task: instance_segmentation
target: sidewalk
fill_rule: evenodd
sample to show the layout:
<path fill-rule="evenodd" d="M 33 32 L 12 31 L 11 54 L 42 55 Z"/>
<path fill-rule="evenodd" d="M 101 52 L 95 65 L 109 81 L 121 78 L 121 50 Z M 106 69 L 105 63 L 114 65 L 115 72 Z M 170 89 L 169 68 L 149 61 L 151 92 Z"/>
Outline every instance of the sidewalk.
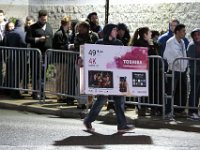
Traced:
<path fill-rule="evenodd" d="M 81 119 L 85 116 L 85 112 L 83 110 L 79 109 L 76 108 L 76 105 L 72 106 L 68 106 L 67 104 L 63 103 L 57 103 L 57 99 L 49 99 L 45 100 L 45 103 L 39 103 L 38 99 L 33 101 L 31 97 L 25 97 L 25 99 L 12 99 L 8 97 L 0 95 L 0 108 L 15 110 L 31 112 L 40 114 L 44 114 L 55 115 L 60 117 L 69 118 L 77 118 Z M 127 118 L 128 122 L 131 123 L 135 124 L 136 127 L 147 128 L 156 129 L 165 128 L 179 130 L 183 131 L 198 132 L 200 133 L 200 121 L 195 121 L 187 120 L 187 118 L 176 118 L 176 121 L 166 121 L 161 118 L 163 117 L 154 117 L 148 116 L 140 118 L 139 119 L 136 113 L 134 108 L 128 108 L 125 113 Z M 115 124 L 116 120 L 115 115 L 106 110 L 106 107 L 104 107 L 101 112 L 97 120 L 103 121 L 104 123 L 111 124 Z"/>

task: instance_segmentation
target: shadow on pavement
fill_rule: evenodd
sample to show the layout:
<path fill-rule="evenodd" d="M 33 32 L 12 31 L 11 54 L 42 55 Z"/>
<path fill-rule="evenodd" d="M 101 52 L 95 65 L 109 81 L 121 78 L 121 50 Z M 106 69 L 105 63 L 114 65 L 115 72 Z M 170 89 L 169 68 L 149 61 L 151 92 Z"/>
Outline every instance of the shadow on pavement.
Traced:
<path fill-rule="evenodd" d="M 102 146 L 109 145 L 113 144 L 111 145 L 134 144 L 153 144 L 152 140 L 150 136 L 143 135 L 131 136 L 123 136 L 124 133 L 115 133 L 111 135 L 104 135 L 99 133 L 93 132 L 89 132 L 91 135 L 89 136 L 72 136 L 67 138 L 60 141 L 55 141 L 54 146 L 68 146 L 73 145 L 82 146 L 86 146 L 89 148 L 90 146 L 94 146 L 97 148 L 96 146 L 98 146 L 98 148 L 105 148 Z M 133 132 L 125 132 L 128 133 L 135 133 Z M 87 132 L 89 131 L 84 130 L 86 132 Z"/>

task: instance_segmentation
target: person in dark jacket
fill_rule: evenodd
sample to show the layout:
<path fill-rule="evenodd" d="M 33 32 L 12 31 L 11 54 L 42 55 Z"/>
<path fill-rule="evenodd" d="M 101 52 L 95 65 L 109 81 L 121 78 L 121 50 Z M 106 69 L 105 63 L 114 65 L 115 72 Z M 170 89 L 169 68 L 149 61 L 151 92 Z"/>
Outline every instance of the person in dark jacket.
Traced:
<path fill-rule="evenodd" d="M 189 105 L 190 107 L 194 107 L 198 108 L 200 93 L 200 63 L 198 59 L 196 62 L 192 61 L 189 61 L 190 75 L 191 90 L 189 96 Z M 193 40 L 188 46 L 187 52 L 187 56 L 193 58 L 200 58 L 200 28 L 196 28 L 191 32 L 191 36 Z M 198 113 L 198 109 L 189 109 L 189 113 L 188 115 L 189 119 L 196 120 L 200 120 L 200 116 Z M 195 65 L 196 63 L 196 67 Z"/>
<path fill-rule="evenodd" d="M 56 49 L 64 50 L 68 50 L 68 46 L 70 43 L 70 37 L 69 32 L 70 34 L 69 30 L 71 25 L 71 17 L 67 16 L 63 17 L 61 21 L 61 25 L 59 29 L 55 32 L 53 39 L 53 48 Z"/>
<path fill-rule="evenodd" d="M 128 45 L 130 41 L 130 37 L 131 39 L 130 34 L 130 32 L 126 24 L 122 23 L 120 23 L 117 25 L 118 31 L 117 39 L 121 40 L 124 46 L 128 46 Z"/>
<path fill-rule="evenodd" d="M 12 21 L 8 21 L 5 26 L 5 34 L 9 33 L 11 31 L 15 28 L 15 23 Z"/>
<path fill-rule="evenodd" d="M 75 51 L 79 51 L 80 49 L 80 45 L 82 45 L 86 43 L 91 44 L 95 44 L 98 39 L 99 39 L 97 33 L 94 32 L 90 30 L 90 26 L 88 22 L 84 21 L 82 23 L 81 21 L 78 25 L 78 32 L 75 37 L 74 42 Z"/>
<path fill-rule="evenodd" d="M 53 31 L 51 25 L 47 22 L 48 20 L 48 14 L 46 10 L 40 10 L 38 14 L 38 21 L 32 25 L 30 26 L 30 30 L 28 30 L 26 38 L 26 42 L 31 44 L 32 49 L 33 48 L 39 48 L 44 56 L 46 50 L 50 48 L 52 48 Z"/>
<path fill-rule="evenodd" d="M 79 22 L 77 28 L 78 28 L 78 32 L 75 37 L 74 42 L 75 51 L 80 51 L 80 45 L 87 44 L 85 43 L 91 44 L 95 44 L 98 39 L 99 39 L 97 33 L 94 32 L 90 30 L 90 26 L 88 22 L 86 21 L 82 21 L 84 22 Z M 84 95 L 78 96 L 80 95 L 79 88 L 80 79 L 79 76 L 80 72 L 79 74 L 79 68 L 76 64 L 76 71 L 77 79 L 78 83 L 76 84 L 77 90 L 76 89 L 77 93 L 76 96 L 78 97 L 77 100 L 78 100 L 78 104 L 77 108 L 81 109 L 85 109 L 86 107 L 87 99 L 88 101 L 89 97 Z"/>
<path fill-rule="evenodd" d="M 56 53 L 57 58 L 62 58 L 59 60 L 55 60 L 56 66 L 57 75 L 56 82 L 56 89 L 57 93 L 68 94 L 72 94 L 67 91 L 70 91 L 73 87 L 73 86 L 68 84 L 71 83 L 72 85 L 72 79 L 70 78 L 71 70 L 69 70 L 69 69 L 72 64 L 73 63 L 69 63 L 69 54 L 67 53 Z M 54 49 L 63 50 L 69 50 L 70 40 L 70 36 L 69 31 L 71 24 L 71 17 L 67 16 L 64 16 L 61 20 L 61 25 L 59 29 L 59 30 L 56 31 L 53 38 L 53 47 Z M 68 104 L 73 104 L 74 98 L 66 97 L 62 96 L 58 96 L 58 102 L 65 102 Z M 68 72 L 70 71 L 70 74 Z"/>
<path fill-rule="evenodd" d="M 133 129 L 135 127 L 132 125 L 127 125 L 127 123 L 124 112 L 124 102 L 125 104 L 124 96 L 113 96 L 114 101 L 115 105 L 117 120 L 117 126 L 118 132 L 123 132 L 128 131 Z M 91 124 L 96 118 L 101 110 L 103 106 L 106 102 L 108 98 L 108 96 L 100 95 L 96 97 L 98 98 L 97 99 L 93 105 L 89 113 L 84 120 L 84 124 L 87 130 L 92 131 L 94 131 L 94 129 Z M 117 39 L 116 40 L 117 34 L 117 26 L 114 24 L 106 24 L 103 30 L 103 39 L 100 40 L 96 42 L 96 44 L 111 45 L 123 45 L 121 41 Z"/>
<path fill-rule="evenodd" d="M 71 31 L 70 38 L 70 43 L 73 44 L 74 43 L 74 39 L 76 35 L 77 32 L 76 29 L 79 22 L 79 21 L 75 19 L 76 20 L 71 20 L 71 28 L 70 26 L 72 33 Z"/>
<path fill-rule="evenodd" d="M 26 45 L 25 38 L 25 33 L 23 28 L 24 24 L 22 20 L 18 19 L 17 19 L 15 24 L 15 28 L 8 33 L 4 38 L 3 42 L 5 46 L 12 47 L 24 47 L 25 49 Z"/>
<path fill-rule="evenodd" d="M 52 48 L 53 31 L 52 28 L 48 22 L 48 14 L 46 10 L 40 10 L 38 13 L 38 21 L 32 25 L 30 27 L 26 35 L 26 42 L 29 43 L 30 43 L 31 48 L 37 48 L 41 51 L 43 58 L 43 62 L 46 50 Z M 31 69 L 31 75 L 33 75 L 32 78 L 33 88 L 34 90 L 38 90 L 41 83 L 39 83 L 39 77 L 40 75 L 39 66 L 37 65 L 32 65 L 33 63 L 31 64 L 30 63 Z M 39 64 L 35 62 L 33 61 L 39 61 L 39 60 L 38 56 L 36 59 L 36 55 L 32 55 L 30 59 L 30 62 L 34 62 L 34 63 L 35 64 Z M 37 94 L 39 93 L 33 92 L 32 97 L 33 95 L 33 99 L 40 99 L 44 96 Z M 43 77 L 44 75 L 44 68 L 42 68 L 41 76 Z M 43 86 L 42 89 L 43 91 Z"/>
<path fill-rule="evenodd" d="M 90 13 L 87 17 L 87 21 L 89 22 L 90 26 L 90 30 L 98 34 L 102 31 L 102 29 L 100 25 L 99 26 L 98 16 L 96 12 L 94 12 Z"/>
<path fill-rule="evenodd" d="M 24 62 L 24 52 L 22 51 L 14 50 L 12 51 L 8 51 L 7 56 L 6 54 L 7 59 L 6 64 L 6 83 L 8 87 L 17 88 L 19 88 L 19 84 L 23 76 L 24 76 L 22 71 Z M 6 34 L 3 40 L 4 46 L 12 47 L 25 48 L 26 46 L 25 38 L 24 25 L 23 21 L 19 19 L 16 20 L 16 21 L 14 30 L 11 31 Z M 14 90 L 10 93 L 13 98 L 24 98 L 20 95 L 20 91 L 16 90 Z"/>
<path fill-rule="evenodd" d="M 34 24 L 35 22 L 35 18 L 32 16 L 27 16 L 25 21 L 25 25 L 24 28 L 26 33 L 29 29 L 30 27 L 30 26 Z"/>
<path fill-rule="evenodd" d="M 161 69 L 161 65 L 158 59 L 150 58 L 149 61 L 149 103 L 152 104 L 161 104 L 162 102 L 162 86 Z M 135 32 L 134 35 L 130 44 L 132 46 L 143 47 L 147 47 L 148 49 L 148 54 L 149 56 L 154 55 L 158 55 L 158 48 L 156 43 L 155 45 L 153 41 L 152 40 L 152 34 L 149 28 L 147 27 L 140 27 L 142 28 L 138 28 Z M 138 110 L 138 115 L 141 116 L 146 115 L 146 112 L 147 110 L 145 106 L 141 106 L 141 109 Z M 151 108 L 151 113 L 154 114 L 160 113 L 161 110 L 159 109 L 154 109 L 154 107 Z M 148 99 L 144 98 L 145 101 L 148 101 L 146 100 Z"/>

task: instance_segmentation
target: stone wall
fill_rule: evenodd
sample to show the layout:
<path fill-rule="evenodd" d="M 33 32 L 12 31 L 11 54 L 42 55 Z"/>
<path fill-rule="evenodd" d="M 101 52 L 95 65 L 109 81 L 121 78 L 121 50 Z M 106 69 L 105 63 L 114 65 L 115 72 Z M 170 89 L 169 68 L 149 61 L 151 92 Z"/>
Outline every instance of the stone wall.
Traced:
<path fill-rule="evenodd" d="M 187 31 L 189 32 L 193 29 L 200 26 L 200 17 L 198 13 L 199 7 L 200 7 L 200 3 L 171 3 L 169 4 L 164 4 L 146 5 L 142 4 L 132 5 L 124 5 L 112 7 L 111 6 L 110 13 L 111 14 L 109 18 L 110 20 L 114 20 L 115 23 L 120 22 L 124 22 L 128 24 L 131 31 L 133 31 L 137 28 L 143 26 L 147 26 L 151 28 L 151 29 L 155 29 L 160 31 L 163 30 L 167 30 L 168 26 L 168 23 L 171 18 L 177 18 L 179 21 L 187 26 Z"/>
<path fill-rule="evenodd" d="M 152 29 L 160 31 L 162 30 L 166 31 L 168 28 L 168 23 L 171 18 L 175 18 L 179 19 L 181 23 L 184 23 L 187 27 L 187 36 L 189 37 L 190 32 L 195 28 L 200 26 L 200 17 L 199 13 L 200 3 L 194 0 L 189 0 L 183 3 L 172 2 L 164 3 L 149 3 L 142 0 L 134 4 L 132 0 L 123 0 L 126 1 L 122 4 L 115 0 L 110 0 L 110 9 L 109 22 L 116 23 L 123 22 L 127 24 L 132 34 L 138 27 L 147 26 Z M 99 15 L 100 25 L 103 26 L 105 19 L 105 0 L 0 0 L 0 9 L 3 9 L 6 13 L 7 18 L 12 17 L 17 17 L 24 18 L 28 15 L 33 15 L 37 19 L 37 14 L 40 9 L 47 9 L 49 12 L 49 21 L 52 25 L 55 31 L 59 26 L 60 20 L 64 15 L 68 15 L 75 19 L 79 19 L 84 20 L 90 12 L 96 11 Z"/>
<path fill-rule="evenodd" d="M 168 28 L 168 23 L 171 18 L 177 18 L 182 23 L 187 26 L 187 37 L 193 28 L 199 27 L 200 23 L 200 15 L 198 14 L 200 6 L 200 3 L 196 2 L 197 3 L 160 3 L 152 5 L 148 4 L 136 4 L 114 5 L 110 5 L 110 9 L 109 22 L 116 23 L 123 22 L 127 24 L 132 34 L 138 27 L 147 26 L 152 29 L 160 31 L 162 30 L 166 31 Z M 80 5 L 75 6 L 71 5 L 67 6 L 68 5 L 62 6 L 55 6 L 49 5 L 51 6 L 29 6 L 29 13 L 37 16 L 38 10 L 43 9 L 47 9 L 49 12 L 49 17 L 50 15 L 49 21 L 53 24 L 54 29 L 58 28 L 62 16 L 66 15 L 70 15 L 74 19 L 82 19 L 87 17 L 88 13 L 95 11 L 99 14 L 100 23 L 103 27 L 105 18 L 105 9 L 104 5 L 84 5 L 80 6 Z"/>
<path fill-rule="evenodd" d="M 19 18 L 25 19 L 25 18 L 29 12 L 28 5 L 29 3 L 28 2 L 30 1 L 26 0 L 1 0 L 0 3 L 0 10 L 4 10 L 6 17 L 7 18 L 12 18 L 10 17 Z"/>

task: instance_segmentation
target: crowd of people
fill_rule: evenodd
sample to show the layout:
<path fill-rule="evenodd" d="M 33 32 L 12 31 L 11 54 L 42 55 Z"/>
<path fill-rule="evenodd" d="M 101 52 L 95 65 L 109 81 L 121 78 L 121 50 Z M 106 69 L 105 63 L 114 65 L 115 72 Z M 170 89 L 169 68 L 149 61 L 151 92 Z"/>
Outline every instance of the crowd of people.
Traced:
<path fill-rule="evenodd" d="M 31 16 L 27 16 L 24 25 L 24 21 L 18 18 L 13 23 L 13 20 L 6 20 L 4 11 L 0 9 L 0 44 L 4 46 L 13 47 L 24 47 L 39 48 L 43 56 L 44 56 L 47 49 L 54 48 L 52 49 L 69 50 L 80 52 L 80 45 L 87 43 L 93 44 L 116 45 L 147 47 L 149 55 L 154 55 L 161 56 L 165 61 L 165 70 L 168 74 L 172 74 L 172 64 L 175 59 L 179 57 L 185 57 L 200 58 L 200 29 L 194 29 L 191 34 L 192 41 L 189 43 L 188 39 L 184 36 L 186 35 L 185 25 L 180 23 L 177 19 L 172 19 L 169 23 L 169 27 L 168 31 L 162 34 L 161 33 L 146 26 L 136 29 L 132 37 L 131 36 L 127 25 L 124 23 L 113 24 L 109 23 L 102 28 L 99 24 L 98 19 L 98 14 L 95 12 L 89 13 L 84 21 L 73 19 L 69 16 L 64 16 L 60 21 L 60 27 L 54 34 L 51 24 L 48 23 L 48 12 L 45 10 L 39 10 L 37 21 Z M 194 107 L 198 107 L 199 89 L 199 81 L 200 76 L 199 71 L 199 64 L 198 62 L 194 73 L 194 64 L 185 62 L 184 64 L 177 64 L 175 68 L 175 99 L 174 103 L 177 104 L 181 96 L 182 105 L 186 105 L 187 99 L 187 76 L 188 66 L 190 69 L 191 91 L 189 97 L 189 106 Z M 118 96 L 114 96 L 115 110 L 117 115 L 118 131 L 132 129 L 133 127 L 127 125 L 124 115 L 124 97 Z M 104 102 L 109 98 L 106 96 L 98 96 L 89 114 L 84 121 L 86 128 L 92 130 L 91 124 L 95 119 L 102 107 Z M 150 101 L 156 101 L 162 103 L 161 93 L 165 90 L 161 88 L 152 90 L 151 85 L 161 85 L 163 81 L 157 80 L 153 81 L 150 73 L 149 82 L 149 97 Z M 171 106 L 171 100 L 166 100 L 166 119 L 172 119 L 173 117 Z M 188 117 L 192 119 L 200 119 L 197 109 L 190 109 Z M 171 95 L 171 83 L 170 79 L 166 81 L 166 90 L 168 95 Z M 58 97 L 58 101 L 73 101 L 73 98 Z M 16 98 L 21 96 L 19 92 L 15 91 L 12 95 Z M 38 93 L 32 93 L 33 99 L 38 99 Z M 154 63 L 150 61 L 150 67 L 148 72 L 152 72 L 151 67 Z M 185 109 L 177 109 L 177 112 L 183 112 Z M 62 70 L 62 74 L 68 73 L 66 70 Z M 141 107 L 141 112 L 146 109 L 145 107 Z M 161 112 L 161 108 L 155 111 Z M 180 91 L 180 83 L 181 83 L 181 94 Z M 182 78 L 180 80 L 180 73 Z M 156 75 L 160 76 L 160 73 Z M 155 75 L 153 78 L 157 78 Z M 44 73 L 44 69 L 42 73 Z"/>

